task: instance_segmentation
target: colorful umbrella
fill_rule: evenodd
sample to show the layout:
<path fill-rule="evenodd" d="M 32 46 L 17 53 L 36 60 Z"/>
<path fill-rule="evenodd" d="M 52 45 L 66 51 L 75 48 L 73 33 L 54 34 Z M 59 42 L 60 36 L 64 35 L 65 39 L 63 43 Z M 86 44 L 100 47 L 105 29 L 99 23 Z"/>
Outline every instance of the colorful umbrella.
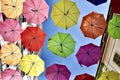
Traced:
<path fill-rule="evenodd" d="M 78 75 L 77 75 L 74 80 L 95 80 L 94 76 L 90 75 L 86 73 Z"/>
<path fill-rule="evenodd" d="M 30 26 L 26 28 L 21 34 L 21 41 L 22 45 L 28 49 L 30 51 L 39 51 L 42 46 L 43 46 L 46 35 L 40 28 L 36 26 L 37 27 L 32 27 Z"/>
<path fill-rule="evenodd" d="M 4 21 L 3 20 L 2 13 L 0 13 L 0 22 Z"/>
<path fill-rule="evenodd" d="M 82 31 L 85 37 L 93 38 L 94 39 L 98 37 L 103 34 L 106 28 L 107 23 L 106 22 L 104 18 L 103 14 L 98 13 L 94 12 L 92 12 L 87 15 L 83 17 L 82 23 L 80 28 Z"/>
<path fill-rule="evenodd" d="M 5 1 L 7 0 L 1 0 L 1 8 L 3 13 L 9 18 L 18 18 L 19 16 L 20 14 L 21 16 L 23 5 L 23 0 L 11 0 Z"/>
<path fill-rule="evenodd" d="M 103 3 L 107 2 L 107 0 L 86 0 L 89 2 L 97 6 L 98 5 L 102 4 Z"/>
<path fill-rule="evenodd" d="M 23 31 L 21 27 L 17 21 L 10 19 L 6 19 L 5 22 L 0 23 L 0 33 L 4 40 L 7 41 L 14 43 L 15 42 L 19 40 L 20 38 L 20 33 Z"/>
<path fill-rule="evenodd" d="M 48 67 L 47 67 L 45 75 L 48 80 L 69 80 L 71 73 L 67 68 L 65 65 L 58 64 L 54 64 L 52 65 Z"/>
<path fill-rule="evenodd" d="M 114 71 L 105 71 L 107 72 L 103 72 L 99 78 L 98 80 L 120 80 L 120 74 Z"/>
<path fill-rule="evenodd" d="M 41 74 L 44 70 L 44 61 L 37 55 L 32 55 L 34 54 L 30 55 L 27 55 L 22 58 L 20 62 L 20 66 L 21 70 L 27 74 L 27 75 L 32 76 L 39 76 L 39 74 Z"/>
<path fill-rule="evenodd" d="M 94 64 L 97 64 L 99 59 L 100 59 L 102 54 L 101 51 L 100 47 L 95 45 L 91 43 L 90 44 L 86 44 L 88 45 L 81 46 L 76 55 L 77 59 L 80 65 L 81 64 L 82 64 L 88 67 Z"/>
<path fill-rule="evenodd" d="M 108 28 L 108 32 L 111 37 L 115 39 L 120 39 L 120 15 L 114 15 L 112 19 L 109 21 Z"/>
<path fill-rule="evenodd" d="M 38 24 L 40 24 L 49 17 L 48 16 L 49 7 L 45 1 L 46 0 L 26 0 L 23 5 L 23 14 L 28 22 Z"/>
<path fill-rule="evenodd" d="M 2 52 L 1 57 L 2 61 L 7 64 L 11 66 L 11 65 L 15 65 L 19 63 L 21 59 L 22 55 L 22 54 L 18 46 L 17 46 L 12 43 L 7 43 L 9 44 L 4 44 L 1 49 L 1 54 Z"/>
<path fill-rule="evenodd" d="M 53 52 L 53 53 L 57 55 L 65 58 L 70 55 L 70 54 L 74 52 L 75 44 L 76 43 L 73 38 L 72 38 L 70 34 L 59 32 L 58 33 L 54 35 L 50 38 L 49 37 L 48 44 L 48 49 Z"/>
<path fill-rule="evenodd" d="M 1 76 L 2 80 L 22 80 L 22 76 L 20 74 L 17 70 L 15 70 L 8 68 L 9 69 L 4 69 L 6 70 L 2 71 Z"/>
<path fill-rule="evenodd" d="M 77 24 L 77 23 L 80 13 L 79 9 L 77 7 L 76 3 L 69 0 L 60 0 L 60 2 L 55 3 L 53 6 L 52 12 L 51 13 L 51 17 L 53 20 L 56 26 L 57 26 L 67 29 L 72 26 L 76 24 Z"/>
<path fill-rule="evenodd" d="M 120 0 L 111 0 L 111 4 L 110 4 L 112 8 L 112 11 L 116 13 L 119 13 L 120 15 Z"/>

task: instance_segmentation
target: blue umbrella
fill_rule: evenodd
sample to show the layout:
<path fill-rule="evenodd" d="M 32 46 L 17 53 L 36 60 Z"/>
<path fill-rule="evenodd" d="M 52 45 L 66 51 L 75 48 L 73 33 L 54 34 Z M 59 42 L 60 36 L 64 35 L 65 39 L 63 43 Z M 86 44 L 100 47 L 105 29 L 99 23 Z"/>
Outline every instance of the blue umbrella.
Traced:
<path fill-rule="evenodd" d="M 107 2 L 107 0 L 86 0 L 89 2 L 97 6 L 97 5 Z"/>

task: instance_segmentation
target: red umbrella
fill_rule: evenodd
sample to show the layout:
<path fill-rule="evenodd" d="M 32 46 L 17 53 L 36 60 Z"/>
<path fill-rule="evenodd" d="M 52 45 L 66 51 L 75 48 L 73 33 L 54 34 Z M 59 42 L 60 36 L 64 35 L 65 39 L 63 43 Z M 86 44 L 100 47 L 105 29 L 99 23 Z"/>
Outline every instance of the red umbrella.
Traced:
<path fill-rule="evenodd" d="M 113 12 L 118 13 L 120 14 L 120 0 L 111 0 L 111 4 L 110 4 L 112 8 Z"/>
<path fill-rule="evenodd" d="M 77 75 L 74 80 L 95 80 L 94 76 L 90 75 L 86 73 L 85 74 Z"/>
<path fill-rule="evenodd" d="M 30 26 L 26 28 L 21 34 L 21 41 L 22 45 L 28 49 L 30 51 L 39 51 L 42 46 L 43 46 L 46 35 L 40 28 L 36 26 L 37 27 L 32 27 Z"/>
<path fill-rule="evenodd" d="M 55 64 L 51 66 L 46 69 L 46 73 L 45 76 L 46 76 L 48 80 L 69 80 L 71 72 L 69 71 L 65 65 Z"/>

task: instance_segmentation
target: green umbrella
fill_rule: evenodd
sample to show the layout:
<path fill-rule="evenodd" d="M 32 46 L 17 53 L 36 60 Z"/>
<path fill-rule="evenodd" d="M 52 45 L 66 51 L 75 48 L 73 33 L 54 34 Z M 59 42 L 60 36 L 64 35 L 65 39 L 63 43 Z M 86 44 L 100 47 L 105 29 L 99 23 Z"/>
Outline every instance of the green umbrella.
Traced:
<path fill-rule="evenodd" d="M 73 38 L 72 38 L 70 34 L 58 32 L 58 33 L 54 35 L 50 38 L 49 37 L 48 44 L 48 49 L 52 52 L 57 55 L 65 58 L 70 55 L 70 54 L 74 52 L 75 44 L 76 43 Z"/>
<path fill-rule="evenodd" d="M 115 39 L 120 39 L 120 15 L 114 15 L 112 19 L 109 21 L 108 28 L 108 32 L 112 38 L 113 37 Z"/>
<path fill-rule="evenodd" d="M 114 71 L 105 71 L 107 72 L 103 72 L 98 80 L 120 80 L 120 74 Z"/>

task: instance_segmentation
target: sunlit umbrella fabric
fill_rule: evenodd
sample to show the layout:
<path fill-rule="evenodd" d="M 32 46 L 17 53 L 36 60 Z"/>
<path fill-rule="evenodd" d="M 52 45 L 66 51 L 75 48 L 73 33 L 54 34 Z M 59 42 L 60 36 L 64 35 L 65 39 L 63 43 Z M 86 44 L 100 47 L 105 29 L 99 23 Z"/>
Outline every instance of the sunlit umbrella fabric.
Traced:
<path fill-rule="evenodd" d="M 45 75 L 48 80 L 69 80 L 71 73 L 65 65 L 58 64 L 54 64 L 52 65 L 48 67 L 47 67 Z"/>
<path fill-rule="evenodd" d="M 80 65 L 82 65 L 82 64 L 88 67 L 92 65 L 97 64 L 100 59 L 102 54 L 101 51 L 100 47 L 91 43 L 90 44 L 84 45 L 80 47 L 76 55 L 76 57 Z"/>
<path fill-rule="evenodd" d="M 44 61 L 37 55 L 32 55 L 34 54 L 30 55 L 27 55 L 22 58 L 20 62 L 20 69 L 28 75 L 31 76 L 39 76 L 44 70 Z"/>
<path fill-rule="evenodd" d="M 83 17 L 81 26 L 80 27 L 80 28 L 83 33 L 85 37 L 87 37 L 95 39 L 104 33 L 104 32 L 106 28 L 107 24 L 105 20 L 104 15 L 99 13 L 93 12 L 92 12 L 87 15 Z"/>
<path fill-rule="evenodd" d="M 96 5 L 96 6 L 104 3 L 108 1 L 106 0 L 86 0 L 95 5 Z"/>
<path fill-rule="evenodd" d="M 120 0 L 111 0 L 111 3 L 110 4 L 113 12 L 120 14 Z"/>
<path fill-rule="evenodd" d="M 31 23 L 40 24 L 48 18 L 48 15 L 49 7 L 45 1 L 46 0 L 26 0 L 23 5 L 23 14 L 27 21 L 27 22 Z"/>
<path fill-rule="evenodd" d="M 69 0 L 60 0 L 60 1 L 54 4 L 52 9 L 51 16 L 52 19 L 55 25 L 63 28 L 68 29 L 68 28 L 73 26 L 73 25 L 77 24 L 80 13 L 79 9 L 77 7 L 76 3 Z"/>
<path fill-rule="evenodd" d="M 55 54 L 64 58 L 65 58 L 74 52 L 74 50 L 76 42 L 75 41 L 70 34 L 59 32 L 57 33 L 56 34 L 49 38 L 48 43 L 48 49 Z"/>

